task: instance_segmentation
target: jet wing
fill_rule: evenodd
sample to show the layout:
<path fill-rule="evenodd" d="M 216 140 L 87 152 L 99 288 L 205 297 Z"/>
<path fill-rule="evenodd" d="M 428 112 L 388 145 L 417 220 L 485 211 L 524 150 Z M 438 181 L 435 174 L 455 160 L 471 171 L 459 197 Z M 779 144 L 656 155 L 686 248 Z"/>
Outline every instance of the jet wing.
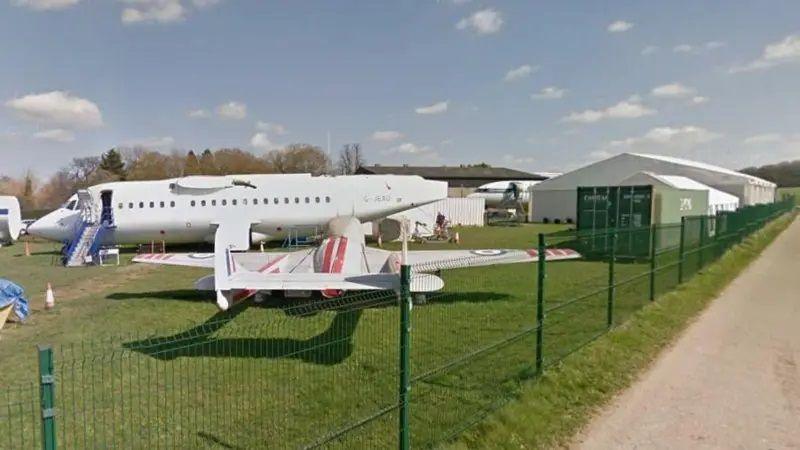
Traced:
<path fill-rule="evenodd" d="M 416 272 L 430 272 L 445 269 L 485 266 L 499 264 L 507 264 L 538 261 L 539 257 L 537 249 L 522 250 L 510 249 L 479 249 L 477 250 L 453 250 L 409 251 L 407 261 Z M 557 260 L 576 259 L 582 257 L 579 253 L 571 249 L 547 249 L 546 254 L 546 261 Z"/>

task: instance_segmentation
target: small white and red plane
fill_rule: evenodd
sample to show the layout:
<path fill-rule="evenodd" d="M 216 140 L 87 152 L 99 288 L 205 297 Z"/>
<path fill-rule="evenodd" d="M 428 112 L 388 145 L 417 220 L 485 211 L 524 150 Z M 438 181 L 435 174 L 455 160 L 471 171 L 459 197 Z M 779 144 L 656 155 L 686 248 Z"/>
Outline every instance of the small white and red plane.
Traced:
<path fill-rule="evenodd" d="M 539 256 L 537 250 L 488 249 L 480 250 L 445 250 L 394 252 L 366 246 L 363 229 L 359 220 L 351 216 L 333 218 L 327 225 L 328 235 L 318 246 L 289 252 L 234 252 L 231 237 L 224 223 L 217 229 L 214 241 L 215 253 L 170 253 L 142 254 L 135 257 L 134 262 L 156 264 L 213 268 L 214 274 L 198 279 L 194 285 L 199 290 L 216 291 L 217 305 L 223 310 L 260 292 L 282 291 L 296 294 L 300 291 L 307 293 L 317 291 L 325 298 L 339 297 L 347 291 L 384 290 L 399 289 L 399 275 L 402 259 L 405 252 L 405 263 L 411 266 L 411 292 L 430 292 L 442 289 L 445 282 L 433 273 L 443 269 L 458 268 L 537 261 Z M 547 249 L 546 260 L 563 260 L 580 258 L 580 254 L 570 249 Z"/>

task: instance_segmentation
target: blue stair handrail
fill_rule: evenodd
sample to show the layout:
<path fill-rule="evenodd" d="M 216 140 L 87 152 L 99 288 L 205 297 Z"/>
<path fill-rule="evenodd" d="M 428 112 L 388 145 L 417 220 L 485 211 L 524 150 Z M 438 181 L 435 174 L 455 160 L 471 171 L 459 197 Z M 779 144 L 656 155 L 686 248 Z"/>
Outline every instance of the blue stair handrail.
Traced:
<path fill-rule="evenodd" d="M 71 239 L 65 242 L 65 251 L 63 251 L 63 264 L 67 264 L 72 255 L 76 248 L 85 230 L 90 224 L 84 220 L 80 220 L 73 228 L 74 231 Z"/>
<path fill-rule="evenodd" d="M 87 254 L 92 256 L 92 261 L 98 261 L 99 252 L 101 248 L 103 240 L 105 234 L 108 230 L 108 225 L 104 224 L 98 228 L 92 240 L 92 243 Z"/>

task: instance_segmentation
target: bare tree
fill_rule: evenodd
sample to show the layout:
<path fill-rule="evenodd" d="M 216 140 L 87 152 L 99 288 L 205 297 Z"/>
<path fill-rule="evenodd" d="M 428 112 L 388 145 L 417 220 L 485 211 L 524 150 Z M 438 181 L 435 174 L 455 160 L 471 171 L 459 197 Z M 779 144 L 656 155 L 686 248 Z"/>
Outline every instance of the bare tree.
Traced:
<path fill-rule="evenodd" d="M 264 158 L 266 163 L 273 168 L 275 172 L 282 173 L 310 173 L 314 175 L 319 175 L 330 172 L 330 161 L 327 155 L 318 147 L 308 144 L 290 144 L 286 148 L 269 152 Z"/>
<path fill-rule="evenodd" d="M 344 175 L 350 175 L 356 173 L 359 167 L 365 164 L 365 161 L 361 149 L 361 145 L 358 143 L 344 145 L 340 153 L 337 165 L 337 172 Z"/>

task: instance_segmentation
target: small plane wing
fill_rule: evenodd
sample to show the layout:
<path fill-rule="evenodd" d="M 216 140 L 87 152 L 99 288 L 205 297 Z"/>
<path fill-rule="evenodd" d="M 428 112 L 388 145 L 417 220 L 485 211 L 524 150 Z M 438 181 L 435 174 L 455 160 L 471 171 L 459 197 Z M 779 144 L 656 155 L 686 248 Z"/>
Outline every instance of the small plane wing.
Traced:
<path fill-rule="evenodd" d="M 507 264 L 538 261 L 539 257 L 538 250 L 534 249 L 521 250 L 511 249 L 479 249 L 475 250 L 451 250 L 409 251 L 407 261 L 416 272 L 430 272 L 445 269 L 485 266 L 499 264 Z M 546 249 L 546 260 L 557 260 L 576 259 L 582 257 L 577 251 L 570 249 Z"/>
<path fill-rule="evenodd" d="M 299 267 L 303 268 L 311 264 L 310 259 L 306 257 L 309 251 L 302 250 L 293 252 L 270 252 L 260 253 L 254 252 L 232 253 L 232 258 L 237 265 L 247 270 L 265 273 L 269 272 L 284 271 L 280 268 L 289 271 L 294 270 Z M 132 261 L 139 263 L 196 267 L 214 269 L 214 253 L 151 253 L 137 255 Z"/>
<path fill-rule="evenodd" d="M 291 290 L 314 291 L 337 290 L 391 290 L 399 288 L 399 278 L 396 273 L 351 274 L 323 273 L 283 273 L 267 274 L 251 272 L 236 272 L 229 277 L 228 282 L 229 287 L 233 289 L 274 290 L 293 291 Z M 440 278 L 429 274 L 414 274 L 411 281 L 411 290 L 415 292 L 426 292 L 440 290 L 444 284 Z"/>
<path fill-rule="evenodd" d="M 133 262 L 142 263 L 164 265 L 170 265 L 209 268 L 214 268 L 214 253 L 146 253 L 140 254 L 133 258 Z"/>

